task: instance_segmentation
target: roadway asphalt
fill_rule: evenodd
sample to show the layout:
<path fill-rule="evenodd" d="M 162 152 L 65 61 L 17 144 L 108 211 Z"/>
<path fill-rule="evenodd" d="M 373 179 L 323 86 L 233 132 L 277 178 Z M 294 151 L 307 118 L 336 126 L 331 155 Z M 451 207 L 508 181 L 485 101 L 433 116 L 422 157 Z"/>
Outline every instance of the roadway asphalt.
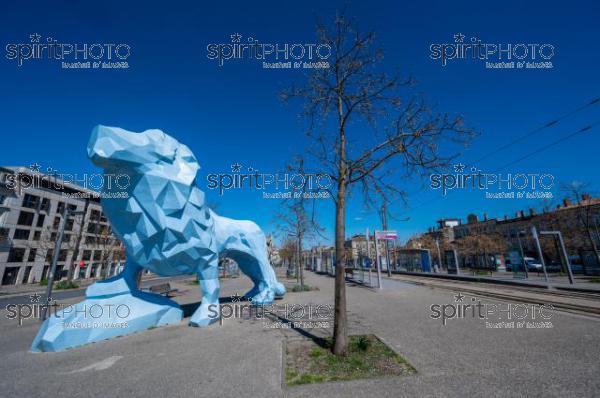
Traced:
<path fill-rule="evenodd" d="M 181 397 L 372 397 L 376 396 L 405 397 L 423 396 L 434 397 L 592 397 L 600 395 L 600 368 L 599 319 L 562 312 L 551 313 L 552 328 L 499 329 L 486 327 L 485 320 L 471 317 L 449 320 L 444 327 L 440 319 L 432 319 L 431 305 L 457 305 L 457 292 L 418 285 L 408 282 L 385 279 L 382 291 L 351 284 L 347 287 L 349 327 L 352 334 L 374 333 L 407 359 L 417 370 L 418 374 L 399 377 L 308 385 L 289 388 L 282 386 L 282 360 L 284 341 L 303 337 L 297 330 L 266 328 L 260 320 L 230 320 L 205 328 L 189 328 L 186 322 L 94 344 L 60 353 L 31 354 L 27 351 L 40 323 L 30 320 L 19 327 L 13 319 L 0 318 L 0 389 L 3 396 L 20 397 L 56 396 L 61 397 L 129 396 L 134 397 L 164 396 Z M 301 293 L 289 293 L 277 304 L 333 304 L 333 278 L 307 273 L 307 282 L 320 290 Z M 179 279 L 172 284 L 181 290 L 177 299 L 182 305 L 197 303 L 200 297 L 197 287 Z M 250 286 L 249 281 L 243 277 L 223 280 L 222 297 L 243 294 Z M 507 306 L 507 302 L 467 295 L 463 301 Z M 327 334 L 330 330 L 313 330 L 306 332 Z"/>

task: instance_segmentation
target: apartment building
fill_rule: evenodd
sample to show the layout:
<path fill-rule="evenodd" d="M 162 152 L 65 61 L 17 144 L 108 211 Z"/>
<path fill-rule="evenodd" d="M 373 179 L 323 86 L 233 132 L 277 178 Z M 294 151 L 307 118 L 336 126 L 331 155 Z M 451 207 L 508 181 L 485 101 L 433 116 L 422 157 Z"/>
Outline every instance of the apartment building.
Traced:
<path fill-rule="evenodd" d="M 63 242 L 60 248 L 55 279 L 70 277 L 76 279 L 105 277 L 115 274 L 120 264 L 124 264 L 124 250 L 120 242 L 112 235 L 110 225 L 102 210 L 99 197 L 96 192 L 61 180 L 41 179 L 44 175 L 23 167 L 0 167 L 0 280 L 2 285 L 37 283 L 48 276 L 61 221 L 68 209 L 76 214 L 69 216 L 65 223 Z M 27 181 L 27 184 L 15 184 L 16 181 Z"/>

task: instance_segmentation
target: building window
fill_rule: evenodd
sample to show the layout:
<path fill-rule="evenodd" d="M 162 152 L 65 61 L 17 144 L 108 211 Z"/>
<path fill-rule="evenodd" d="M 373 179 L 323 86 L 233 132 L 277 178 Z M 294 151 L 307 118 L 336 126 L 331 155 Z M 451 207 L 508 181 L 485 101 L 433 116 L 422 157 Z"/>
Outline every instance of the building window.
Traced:
<path fill-rule="evenodd" d="M 50 206 L 51 204 L 49 199 L 47 198 L 42 198 L 42 200 L 40 210 L 41 211 L 49 212 L 50 210 Z"/>
<path fill-rule="evenodd" d="M 93 256 L 93 260 L 101 260 L 102 256 L 102 251 L 100 250 L 98 250 L 94 252 Z"/>
<path fill-rule="evenodd" d="M 23 248 L 16 248 L 12 247 L 9 252 L 9 254 L 7 262 L 23 262 L 24 257 L 25 253 L 25 249 Z"/>
<path fill-rule="evenodd" d="M 91 256 L 91 251 L 89 250 L 85 250 L 83 251 L 82 260 L 88 261 L 86 260 L 90 260 Z"/>
<path fill-rule="evenodd" d="M 33 224 L 34 214 L 34 213 L 29 212 L 25 211 L 21 211 L 19 215 L 18 221 L 17 224 L 20 225 L 30 226 Z"/>
<path fill-rule="evenodd" d="M 5 270 L 2 280 L 2 285 L 12 285 L 16 284 L 16 282 L 19 270 L 20 267 L 6 267 Z"/>
<path fill-rule="evenodd" d="M 36 248 L 31 248 L 28 255 L 28 262 L 34 262 L 36 258 L 37 250 Z"/>
<path fill-rule="evenodd" d="M 72 231 L 74 224 L 74 219 L 72 218 L 68 218 L 65 225 L 65 230 L 68 231 Z"/>
<path fill-rule="evenodd" d="M 61 220 L 59 216 L 55 216 L 53 223 L 53 229 L 58 229 L 60 224 L 60 220 Z"/>
<path fill-rule="evenodd" d="M 18 240 L 28 240 L 30 235 L 30 230 L 26 229 L 15 229 L 13 236 L 13 239 Z"/>
<path fill-rule="evenodd" d="M 37 221 L 36 226 L 41 228 L 42 227 L 43 227 L 45 219 L 45 215 L 43 214 L 39 214 L 38 217 Z"/>
<path fill-rule="evenodd" d="M 90 220 L 93 221 L 99 221 L 100 219 L 100 211 L 92 209 L 90 213 Z"/>
<path fill-rule="evenodd" d="M 22 283 L 26 284 L 29 283 L 29 277 L 31 273 L 32 266 L 27 266 L 25 270 L 23 278 Z"/>
<path fill-rule="evenodd" d="M 63 202 L 58 202 L 56 213 L 61 214 L 64 212 L 65 207 L 65 203 Z"/>
<path fill-rule="evenodd" d="M 0 241 L 3 240 L 7 238 L 9 233 L 9 229 L 7 228 L 0 228 Z"/>
<path fill-rule="evenodd" d="M 25 194 L 22 203 L 22 207 L 24 207 L 32 209 L 37 209 L 40 202 L 40 198 L 38 196 L 27 194 Z"/>
<path fill-rule="evenodd" d="M 35 241 L 39 241 L 41 237 L 41 231 L 35 231 L 33 236 L 33 240 Z"/>
<path fill-rule="evenodd" d="M 99 224 L 89 222 L 87 229 L 87 232 L 93 234 L 97 234 L 99 229 Z"/>

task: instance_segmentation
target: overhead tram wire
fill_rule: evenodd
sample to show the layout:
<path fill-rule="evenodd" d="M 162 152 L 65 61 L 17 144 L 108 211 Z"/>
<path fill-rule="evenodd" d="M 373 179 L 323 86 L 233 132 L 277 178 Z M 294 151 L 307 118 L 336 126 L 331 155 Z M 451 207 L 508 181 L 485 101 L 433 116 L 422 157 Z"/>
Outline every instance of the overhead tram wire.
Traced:
<path fill-rule="evenodd" d="M 600 103 L 600 96 L 591 101 L 586 104 L 567 113 L 557 118 L 552 120 L 541 126 L 536 128 L 525 134 L 497 148 L 493 151 L 489 152 L 473 162 L 476 164 L 522 141 L 544 130 L 554 126 L 560 122 L 582 111 L 587 108 L 599 103 Z"/>
<path fill-rule="evenodd" d="M 546 150 L 553 146 L 554 146 L 575 136 L 590 130 L 596 125 L 600 124 L 600 120 L 596 122 L 588 125 L 580 129 L 543 146 L 542 147 L 508 163 L 493 171 L 494 174 L 510 166 L 528 158 Z"/>
<path fill-rule="evenodd" d="M 543 130 L 551 127 L 593 105 L 600 103 L 600 97 L 598 97 L 585 104 L 552 120 L 537 128 L 499 147 L 483 156 L 473 163 L 477 163 L 492 156 L 497 153 L 529 137 L 534 135 Z M 590 129 L 597 124 L 597 122 L 583 128 L 537 150 L 516 160 L 513 162 L 506 164 L 496 171 L 501 170 L 519 161 L 523 160 L 565 140 Z M 431 200 L 420 203 L 411 209 L 419 208 L 442 198 L 442 196 Z M 401 198 L 397 198 L 388 202 L 388 205 L 397 202 Z M 375 211 L 373 210 L 365 213 L 372 213 Z"/>
<path fill-rule="evenodd" d="M 523 156 L 508 163 L 493 171 L 491 174 L 494 174 L 510 166 L 544 151 L 551 147 L 561 143 L 580 134 L 590 130 L 600 123 L 600 120 L 591 124 L 585 126 L 573 132 L 539 148 Z M 409 209 L 414 210 L 430 204 L 435 202 L 444 198 L 443 196 L 438 196 L 430 200 L 421 202 L 417 205 Z M 398 200 L 398 199 L 389 202 L 388 205 Z"/>
<path fill-rule="evenodd" d="M 600 120 L 591 124 L 587 125 L 582 128 L 578 129 L 578 130 L 560 138 L 533 151 L 513 161 L 508 163 L 493 171 L 491 174 L 494 174 L 508 167 L 528 158 L 544 151 L 551 147 L 561 143 L 580 134 L 590 130 L 600 123 Z M 439 196 L 428 201 L 421 202 L 416 206 L 411 208 L 411 210 L 417 209 L 434 202 L 443 198 L 443 196 Z"/>

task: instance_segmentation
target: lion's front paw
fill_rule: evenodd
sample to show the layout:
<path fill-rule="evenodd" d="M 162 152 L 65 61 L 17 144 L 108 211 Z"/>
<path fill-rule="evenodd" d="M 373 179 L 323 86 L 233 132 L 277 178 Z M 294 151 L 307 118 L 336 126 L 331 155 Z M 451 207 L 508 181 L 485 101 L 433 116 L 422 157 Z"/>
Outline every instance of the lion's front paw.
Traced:
<path fill-rule="evenodd" d="M 252 304 L 261 305 L 265 305 L 269 304 L 273 302 L 275 297 L 275 289 L 268 287 L 261 289 L 254 289 L 249 292 L 244 296 L 251 300 Z"/>
<path fill-rule="evenodd" d="M 191 317 L 189 322 L 189 326 L 198 327 L 205 327 L 209 325 L 218 321 L 220 317 L 219 316 L 219 310 L 218 305 L 214 306 L 201 304 Z"/>

